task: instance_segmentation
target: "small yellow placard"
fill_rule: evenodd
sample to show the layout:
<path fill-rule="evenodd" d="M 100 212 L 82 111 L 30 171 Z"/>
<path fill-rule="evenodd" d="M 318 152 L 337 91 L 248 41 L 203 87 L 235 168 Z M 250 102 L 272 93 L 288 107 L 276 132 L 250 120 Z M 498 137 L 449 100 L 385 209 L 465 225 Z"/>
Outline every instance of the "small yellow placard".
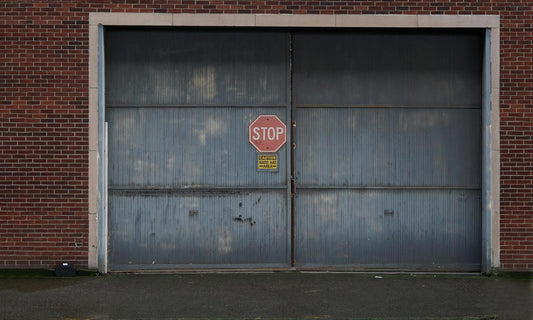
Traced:
<path fill-rule="evenodd" d="M 265 155 L 260 155 L 262 154 L 258 155 L 258 170 L 277 170 L 278 168 L 278 158 L 277 154 Z"/>

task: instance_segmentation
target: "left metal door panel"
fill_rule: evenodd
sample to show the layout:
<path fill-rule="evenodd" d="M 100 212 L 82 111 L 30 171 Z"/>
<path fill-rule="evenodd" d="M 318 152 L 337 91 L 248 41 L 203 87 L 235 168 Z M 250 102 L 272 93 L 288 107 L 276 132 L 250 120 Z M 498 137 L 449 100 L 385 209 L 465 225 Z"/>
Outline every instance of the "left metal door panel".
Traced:
<path fill-rule="evenodd" d="M 275 114 L 288 124 L 287 84 L 288 37 L 285 33 L 267 32 L 148 29 L 109 29 L 106 34 L 106 119 L 109 124 L 109 269 L 143 268 L 286 267 L 290 262 L 289 233 L 287 160 L 286 147 L 278 151 L 279 167 L 278 172 L 257 172 L 257 153 L 248 142 L 247 127 L 259 114 Z"/>

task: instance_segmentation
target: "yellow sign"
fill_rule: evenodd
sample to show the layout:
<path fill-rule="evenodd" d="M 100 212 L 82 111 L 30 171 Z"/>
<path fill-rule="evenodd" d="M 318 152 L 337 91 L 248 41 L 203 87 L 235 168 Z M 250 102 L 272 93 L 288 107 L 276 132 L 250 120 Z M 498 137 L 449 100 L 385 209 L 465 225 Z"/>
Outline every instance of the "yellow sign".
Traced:
<path fill-rule="evenodd" d="M 258 170 L 277 170 L 278 159 L 277 154 L 273 155 L 258 155 Z"/>

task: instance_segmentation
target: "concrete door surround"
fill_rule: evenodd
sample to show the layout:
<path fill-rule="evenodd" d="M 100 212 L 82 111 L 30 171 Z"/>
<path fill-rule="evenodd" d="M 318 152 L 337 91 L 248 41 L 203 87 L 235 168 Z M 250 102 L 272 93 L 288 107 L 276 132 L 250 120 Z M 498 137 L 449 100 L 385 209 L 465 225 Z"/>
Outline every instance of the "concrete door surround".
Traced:
<path fill-rule="evenodd" d="M 485 263 L 482 272 L 490 273 L 491 268 L 498 268 L 500 264 L 499 200 L 500 196 L 500 148 L 499 144 L 500 38 L 500 19 L 498 15 L 281 15 L 259 14 L 188 14 L 144 13 L 95 13 L 89 13 L 89 191 L 89 241 L 88 268 L 99 268 L 101 272 L 106 272 L 107 265 L 101 261 L 107 255 L 100 246 L 106 241 L 102 223 L 104 212 L 100 198 L 104 193 L 101 174 L 103 144 L 102 140 L 103 124 L 99 125 L 104 111 L 103 95 L 104 91 L 103 82 L 102 27 L 111 26 L 222 27 L 240 27 L 257 28 L 266 27 L 289 28 L 293 27 L 330 29 L 341 28 L 470 28 L 485 29 L 490 43 L 485 53 L 490 56 L 490 61 L 485 61 L 484 107 L 490 117 L 483 122 L 485 142 L 483 146 L 484 168 L 484 195 L 482 228 L 484 232 L 483 248 L 489 252 L 482 259 Z"/>

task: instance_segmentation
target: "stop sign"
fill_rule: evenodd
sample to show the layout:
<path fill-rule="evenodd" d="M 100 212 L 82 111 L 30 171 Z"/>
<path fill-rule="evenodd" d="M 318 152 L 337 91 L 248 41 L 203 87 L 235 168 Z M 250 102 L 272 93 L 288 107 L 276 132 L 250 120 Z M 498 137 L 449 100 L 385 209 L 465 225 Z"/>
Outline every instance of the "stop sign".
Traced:
<path fill-rule="evenodd" d="M 249 126 L 249 141 L 259 152 L 268 153 L 273 153 L 278 151 L 286 142 L 287 135 L 286 132 L 286 125 L 275 115 L 259 115 Z"/>

